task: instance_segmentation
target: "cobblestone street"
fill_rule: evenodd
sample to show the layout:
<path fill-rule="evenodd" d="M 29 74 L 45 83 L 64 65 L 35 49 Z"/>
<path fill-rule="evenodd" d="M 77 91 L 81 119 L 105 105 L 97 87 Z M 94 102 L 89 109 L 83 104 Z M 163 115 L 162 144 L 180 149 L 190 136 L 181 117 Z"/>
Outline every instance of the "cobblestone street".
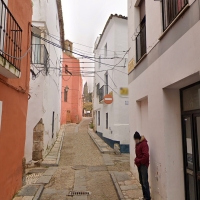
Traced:
<path fill-rule="evenodd" d="M 43 200 L 72 200 L 70 199 L 84 200 L 88 199 L 93 200 L 115 200 L 119 199 L 109 172 L 112 171 L 119 171 L 117 172 L 129 171 L 129 155 L 115 155 L 101 154 L 100 152 L 88 134 L 88 125 L 91 119 L 86 117 L 79 125 L 73 124 L 67 125 L 65 135 L 61 152 L 60 162 L 58 167 L 55 173 L 50 182 L 46 185 L 42 195 L 40 199 Z M 74 196 L 74 197 L 67 196 L 70 190 L 79 191 L 90 191 L 92 195 L 79 197 Z M 107 165 L 106 164 L 105 160 L 108 155 L 112 163 Z"/>

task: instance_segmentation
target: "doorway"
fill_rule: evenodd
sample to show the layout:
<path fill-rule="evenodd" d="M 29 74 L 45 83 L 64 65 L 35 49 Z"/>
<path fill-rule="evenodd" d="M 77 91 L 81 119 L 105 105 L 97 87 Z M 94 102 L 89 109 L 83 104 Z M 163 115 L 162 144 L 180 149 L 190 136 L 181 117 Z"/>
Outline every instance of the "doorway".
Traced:
<path fill-rule="evenodd" d="M 185 172 L 185 182 L 186 200 L 196 200 L 200 199 L 200 83 L 197 83 L 193 85 L 188 87 L 181 90 L 182 112 L 182 119 L 183 139 L 183 149 Z"/>

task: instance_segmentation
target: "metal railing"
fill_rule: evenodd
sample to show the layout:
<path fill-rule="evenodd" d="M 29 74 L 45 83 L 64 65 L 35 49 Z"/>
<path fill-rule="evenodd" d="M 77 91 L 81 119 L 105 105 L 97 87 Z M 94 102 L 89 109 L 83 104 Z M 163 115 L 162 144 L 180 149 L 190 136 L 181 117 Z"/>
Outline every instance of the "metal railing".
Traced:
<path fill-rule="evenodd" d="M 188 3 L 188 0 L 162 0 L 162 5 L 163 21 L 163 29 L 165 30 L 171 23 L 182 10 Z"/>
<path fill-rule="evenodd" d="M 43 65 L 45 69 L 47 75 L 48 69 L 49 54 L 46 47 L 44 44 L 32 44 L 31 62 L 31 64 L 38 65 Z"/>
<path fill-rule="evenodd" d="M 108 94 L 108 85 L 103 85 L 99 90 L 99 102 L 103 101 L 105 95 Z"/>
<path fill-rule="evenodd" d="M 141 25 L 140 31 L 136 38 L 136 62 L 138 62 L 146 52 L 146 23 L 146 22 L 142 24 L 144 25 Z"/>
<path fill-rule="evenodd" d="M 3 57 L 16 68 L 19 70 L 20 70 L 21 60 L 15 58 L 20 58 L 22 50 L 21 51 L 22 37 L 22 30 L 14 17 L 6 5 L 3 0 L 0 0 L 0 55 Z"/>

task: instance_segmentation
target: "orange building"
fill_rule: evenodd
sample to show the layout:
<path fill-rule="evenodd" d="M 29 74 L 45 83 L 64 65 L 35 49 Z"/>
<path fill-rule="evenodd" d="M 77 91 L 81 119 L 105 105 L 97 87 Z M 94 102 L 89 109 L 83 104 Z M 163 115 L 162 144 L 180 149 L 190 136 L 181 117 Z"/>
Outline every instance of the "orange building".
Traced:
<path fill-rule="evenodd" d="M 31 29 L 32 5 L 31 0 L 21 1 L 23 0 L 0 0 L 1 14 L 0 27 L 0 200 L 11 200 L 14 194 L 19 190 L 22 185 L 23 174 L 25 165 L 24 156 L 24 150 L 26 130 L 26 122 L 28 99 L 30 98 L 29 91 L 30 61 L 30 53 Z"/>
<path fill-rule="evenodd" d="M 62 79 L 62 85 L 61 112 L 61 124 L 72 123 L 79 123 L 82 119 L 83 102 L 82 97 L 82 79 L 80 71 L 80 65 L 79 60 L 74 57 L 73 57 L 72 53 L 73 45 L 69 40 L 65 40 L 65 49 L 70 50 L 68 51 L 63 52 L 63 58 Z"/>

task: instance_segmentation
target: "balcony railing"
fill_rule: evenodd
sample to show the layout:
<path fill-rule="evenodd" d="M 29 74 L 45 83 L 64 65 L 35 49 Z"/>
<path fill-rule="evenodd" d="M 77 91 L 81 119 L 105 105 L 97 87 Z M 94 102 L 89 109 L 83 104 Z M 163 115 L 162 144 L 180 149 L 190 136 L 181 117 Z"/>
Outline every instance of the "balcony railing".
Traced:
<path fill-rule="evenodd" d="M 188 3 L 188 0 L 162 0 L 162 4 L 163 20 L 163 29 L 165 30 L 177 16 Z"/>
<path fill-rule="evenodd" d="M 108 85 L 103 85 L 99 90 L 99 102 L 103 101 L 105 95 L 108 94 Z"/>
<path fill-rule="evenodd" d="M 48 70 L 48 64 L 49 58 L 49 54 L 45 45 L 43 44 L 32 44 L 31 62 L 31 63 L 35 65 L 41 65 L 36 67 L 38 67 L 38 68 L 42 66 L 44 67 L 46 74 L 47 76 Z"/>
<path fill-rule="evenodd" d="M 136 38 L 136 62 L 137 62 L 143 57 L 146 52 L 146 23 L 143 23 L 143 24 L 140 29 L 140 31 Z"/>
<path fill-rule="evenodd" d="M 0 55 L 5 59 L 12 65 L 17 69 L 20 70 L 20 66 L 21 62 L 20 59 L 15 59 L 21 57 L 21 53 L 22 35 L 22 30 L 14 17 L 6 5 L 3 0 L 0 0 Z"/>

